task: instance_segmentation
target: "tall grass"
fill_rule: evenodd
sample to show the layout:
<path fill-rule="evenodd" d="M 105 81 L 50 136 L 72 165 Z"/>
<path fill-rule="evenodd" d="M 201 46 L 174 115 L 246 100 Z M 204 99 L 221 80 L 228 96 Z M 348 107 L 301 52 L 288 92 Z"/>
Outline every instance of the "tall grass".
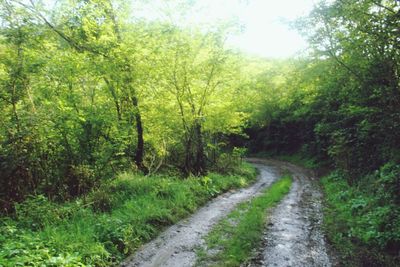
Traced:
<path fill-rule="evenodd" d="M 116 265 L 128 255 L 134 252 L 139 246 L 153 238 L 164 228 L 187 216 L 207 201 L 218 194 L 233 188 L 243 187 L 255 179 L 256 169 L 245 163 L 235 174 L 223 175 L 212 173 L 204 177 L 193 177 L 186 179 L 164 176 L 155 176 L 147 177 L 126 173 L 83 198 L 70 203 L 58 204 L 51 202 L 42 196 L 33 197 L 17 207 L 17 212 L 14 218 L 6 217 L 1 218 L 0 229 L 0 266 L 105 266 Z"/>

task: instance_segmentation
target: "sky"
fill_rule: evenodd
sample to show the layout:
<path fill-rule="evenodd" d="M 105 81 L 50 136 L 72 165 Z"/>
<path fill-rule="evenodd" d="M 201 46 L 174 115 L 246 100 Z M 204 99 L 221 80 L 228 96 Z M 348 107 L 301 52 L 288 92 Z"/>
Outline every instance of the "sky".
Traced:
<path fill-rule="evenodd" d="M 278 58 L 288 57 L 292 56 L 300 51 L 305 49 L 307 45 L 306 41 L 296 30 L 291 29 L 288 22 L 294 20 L 299 17 L 308 14 L 313 6 L 313 0 L 250 0 L 248 4 L 241 11 L 239 17 L 243 22 L 245 28 L 243 33 L 237 36 L 230 38 L 229 42 L 234 46 L 246 52 L 260 56 Z"/>
<path fill-rule="evenodd" d="M 181 25 L 198 25 L 205 24 L 212 25 L 217 22 L 228 21 L 234 21 L 241 25 L 242 30 L 241 33 L 232 34 L 227 40 L 227 46 L 239 49 L 248 54 L 268 58 L 287 58 L 295 55 L 307 48 L 307 41 L 295 30 L 290 27 L 288 22 L 300 17 L 308 14 L 312 9 L 314 4 L 322 0 L 126 0 L 131 1 L 132 7 L 131 13 L 133 17 L 151 20 L 158 19 L 167 20 L 171 20 Z M 196 3 L 195 5 L 183 12 L 182 4 L 191 2 Z M 50 3 L 54 4 L 57 0 L 42 0 L 51 7 Z"/>
<path fill-rule="evenodd" d="M 159 0 L 151 0 L 146 8 L 140 10 L 140 15 L 148 19 L 164 17 L 164 19 L 181 20 L 179 23 L 196 25 L 236 19 L 242 26 L 242 33 L 230 36 L 227 40 L 227 45 L 241 50 L 246 53 L 258 56 L 270 58 L 283 58 L 290 57 L 297 54 L 307 47 L 306 40 L 295 30 L 290 27 L 288 22 L 300 17 L 308 14 L 312 9 L 317 0 L 199 0 L 197 5 L 191 9 L 191 12 L 187 13 L 184 19 L 179 14 L 180 7 L 183 2 L 173 5 L 177 1 Z M 166 9 L 170 11 L 169 16 L 164 14 Z"/>

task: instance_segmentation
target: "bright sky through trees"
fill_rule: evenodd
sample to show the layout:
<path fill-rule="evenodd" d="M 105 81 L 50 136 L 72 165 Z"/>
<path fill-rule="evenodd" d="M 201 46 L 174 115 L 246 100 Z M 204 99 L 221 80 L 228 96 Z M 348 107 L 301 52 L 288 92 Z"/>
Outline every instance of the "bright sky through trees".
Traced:
<path fill-rule="evenodd" d="M 314 0 L 249 0 L 247 5 L 241 10 L 239 17 L 245 27 L 244 32 L 240 35 L 235 37 L 230 40 L 232 44 L 247 52 L 266 57 L 288 57 L 305 48 L 306 44 L 305 40 L 294 30 L 290 28 L 287 22 L 295 19 L 302 15 L 306 15 L 312 8 Z"/>
<path fill-rule="evenodd" d="M 319 0 L 200 0 L 196 1 L 186 0 L 131 0 L 132 6 L 131 16 L 135 18 L 139 17 L 145 19 L 153 20 L 157 19 L 173 21 L 181 26 L 186 25 L 212 24 L 216 22 L 231 21 L 238 22 L 242 27 L 242 33 L 233 35 L 227 40 L 227 44 L 240 49 L 244 52 L 255 55 L 270 58 L 283 58 L 292 56 L 305 49 L 307 45 L 305 39 L 295 30 L 290 28 L 289 22 L 308 14 Z M 43 0 L 50 8 L 56 2 L 53 0 Z"/>
<path fill-rule="evenodd" d="M 234 20 L 240 23 L 243 27 L 242 33 L 234 36 L 228 39 L 228 45 L 239 48 L 247 53 L 265 57 L 279 58 L 291 56 L 306 48 L 306 42 L 295 29 L 290 29 L 288 22 L 309 13 L 317 0 L 206 0 L 198 1 L 194 7 L 190 8 L 191 12 L 186 12 L 183 19 L 178 11 L 189 1 L 174 1 L 156 0 L 148 1 L 146 7 L 141 6 L 143 1 L 135 0 L 134 11 L 139 12 L 142 17 L 148 19 L 171 19 L 180 24 L 199 24 L 220 22 L 226 20 Z M 165 10 L 169 10 L 168 15 L 165 15 Z"/>

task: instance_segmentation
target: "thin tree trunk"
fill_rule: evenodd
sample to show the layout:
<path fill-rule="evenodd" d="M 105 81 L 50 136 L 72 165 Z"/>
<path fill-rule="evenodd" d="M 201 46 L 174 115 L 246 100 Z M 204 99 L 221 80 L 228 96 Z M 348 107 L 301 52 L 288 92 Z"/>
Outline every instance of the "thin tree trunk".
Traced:
<path fill-rule="evenodd" d="M 137 138 L 137 147 L 135 155 L 135 162 L 138 168 L 146 174 L 148 173 L 148 171 L 146 167 L 145 167 L 143 163 L 144 147 L 143 128 L 141 116 L 138 104 L 138 100 L 136 96 L 132 96 L 134 97 L 131 97 L 132 104 L 135 110 L 134 113 L 135 120 L 136 124 Z"/>
<path fill-rule="evenodd" d="M 188 132 L 185 144 L 185 158 L 184 169 L 185 175 L 189 175 L 192 174 L 193 170 L 192 163 L 192 133 L 190 132 Z"/>
<path fill-rule="evenodd" d="M 107 78 L 103 77 L 104 81 L 105 81 L 110 92 L 113 98 L 116 109 L 118 122 L 122 120 L 121 111 L 119 103 L 117 96 L 117 94 L 114 87 L 111 83 Z"/>
<path fill-rule="evenodd" d="M 203 138 L 201 128 L 201 124 L 197 122 L 196 122 L 194 126 L 195 144 L 195 151 L 196 155 L 195 156 L 195 161 L 194 168 L 197 175 L 202 175 L 205 173 L 206 167 L 205 160 L 205 156 L 203 142 Z"/>
<path fill-rule="evenodd" d="M 202 175 L 205 173 L 206 169 L 205 155 L 204 150 L 202 133 L 201 128 L 201 124 L 197 120 L 191 128 L 190 127 L 190 132 L 186 141 L 185 148 L 185 173 L 188 175 L 192 174 L 197 175 Z"/>

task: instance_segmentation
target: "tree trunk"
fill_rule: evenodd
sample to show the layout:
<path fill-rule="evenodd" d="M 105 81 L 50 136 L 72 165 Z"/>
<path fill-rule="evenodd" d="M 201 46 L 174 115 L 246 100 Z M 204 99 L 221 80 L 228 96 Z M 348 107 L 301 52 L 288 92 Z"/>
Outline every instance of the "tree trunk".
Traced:
<path fill-rule="evenodd" d="M 134 160 L 139 170 L 143 171 L 147 175 L 148 171 L 146 167 L 145 167 L 143 163 L 144 147 L 143 128 L 141 116 L 138 104 L 138 100 L 136 96 L 132 96 L 134 97 L 131 97 L 132 104 L 134 108 L 134 115 L 136 124 L 137 140 L 137 146 Z"/>
<path fill-rule="evenodd" d="M 195 175 L 201 175 L 205 174 L 206 170 L 206 164 L 203 144 L 203 140 L 201 128 L 201 124 L 197 121 L 195 121 L 188 134 L 188 137 L 186 141 L 185 148 L 185 173 L 188 175 L 192 174 Z"/>
<path fill-rule="evenodd" d="M 196 160 L 194 166 L 194 170 L 196 171 L 197 175 L 201 175 L 205 174 L 206 169 L 205 158 L 203 142 L 203 138 L 201 128 L 201 124 L 197 122 L 196 122 L 194 126 L 195 138 L 195 151 L 196 155 L 195 158 Z"/>
<path fill-rule="evenodd" d="M 110 92 L 113 98 L 114 103 L 116 108 L 117 116 L 118 121 L 120 121 L 122 120 L 121 109 L 119 104 L 119 100 L 118 99 L 117 94 L 113 85 L 107 78 L 103 77 L 104 81 L 105 81 Z"/>

